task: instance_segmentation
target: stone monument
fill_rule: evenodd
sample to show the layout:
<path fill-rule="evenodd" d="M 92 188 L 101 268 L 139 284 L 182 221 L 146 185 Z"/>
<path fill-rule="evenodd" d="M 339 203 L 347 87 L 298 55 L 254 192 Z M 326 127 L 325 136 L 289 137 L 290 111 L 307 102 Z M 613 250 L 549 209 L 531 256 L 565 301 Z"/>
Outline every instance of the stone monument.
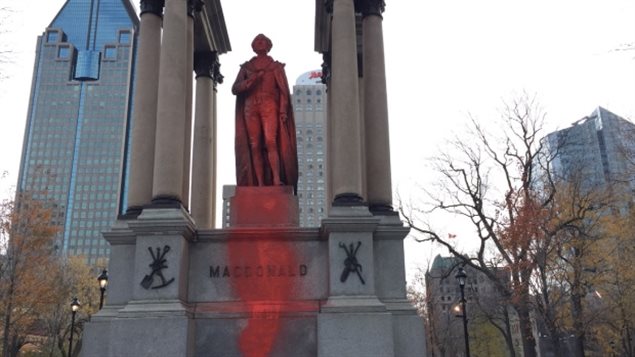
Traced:
<path fill-rule="evenodd" d="M 135 97 L 132 167 L 128 211 L 104 235 L 111 245 L 109 290 L 104 308 L 86 326 L 81 356 L 237 356 L 252 357 L 279 356 L 301 357 L 365 356 L 390 357 L 425 356 L 424 324 L 406 298 L 403 241 L 408 232 L 392 207 L 382 27 L 383 0 L 316 0 L 316 50 L 324 55 L 323 72 L 329 95 L 328 150 L 330 210 L 320 227 L 299 229 L 297 216 L 295 132 L 284 67 L 267 55 L 272 41 L 259 34 L 251 45 L 257 56 L 242 65 L 232 89 L 237 96 L 236 137 L 238 188 L 231 204 L 232 228 L 213 229 L 215 169 L 215 91 L 222 78 L 218 70 L 218 56 L 230 49 L 219 0 L 143 0 L 140 30 L 139 67 Z M 187 73 L 196 72 L 196 105 L 192 111 L 193 83 Z M 193 124 L 195 136 L 188 135 Z"/>

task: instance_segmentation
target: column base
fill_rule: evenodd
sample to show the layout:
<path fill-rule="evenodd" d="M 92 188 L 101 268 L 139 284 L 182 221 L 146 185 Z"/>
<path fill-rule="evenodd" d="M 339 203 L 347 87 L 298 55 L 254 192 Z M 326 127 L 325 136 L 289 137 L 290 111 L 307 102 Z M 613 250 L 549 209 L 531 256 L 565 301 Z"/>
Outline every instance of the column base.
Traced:
<path fill-rule="evenodd" d="M 336 195 L 333 201 L 332 205 L 336 207 L 339 206 L 367 206 L 363 199 L 359 194 L 355 193 L 342 193 Z"/>
<path fill-rule="evenodd" d="M 172 209 L 176 208 L 179 209 L 184 206 L 181 201 L 177 196 L 167 195 L 156 195 L 152 200 L 150 204 L 143 208 L 168 208 Z"/>
<path fill-rule="evenodd" d="M 383 203 L 371 203 L 373 204 L 369 204 L 369 209 L 371 213 L 375 216 L 397 216 L 400 214 L 396 211 L 395 211 L 392 205 Z"/>
<path fill-rule="evenodd" d="M 143 210 L 143 206 L 132 206 L 127 208 L 126 212 L 123 214 L 118 215 L 117 219 L 120 220 L 127 220 L 136 219 L 141 214 Z"/>

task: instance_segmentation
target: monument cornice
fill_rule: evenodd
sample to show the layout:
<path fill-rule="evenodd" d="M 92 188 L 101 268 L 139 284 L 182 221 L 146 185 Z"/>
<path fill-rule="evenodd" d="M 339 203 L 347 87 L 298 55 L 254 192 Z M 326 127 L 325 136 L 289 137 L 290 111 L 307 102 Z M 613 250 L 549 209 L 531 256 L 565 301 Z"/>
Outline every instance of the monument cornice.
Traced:
<path fill-rule="evenodd" d="M 105 240 L 107 240 L 112 246 L 121 245 L 132 245 L 136 244 L 136 238 L 131 230 L 128 226 L 126 221 L 118 220 L 109 231 L 106 231 L 102 233 Z"/>
<path fill-rule="evenodd" d="M 161 17 L 163 14 L 163 9 L 165 4 L 165 0 L 141 0 L 140 3 L 140 7 L 141 9 L 140 14 L 142 15 L 145 13 L 151 13 Z"/>
<path fill-rule="evenodd" d="M 136 220 L 131 220 L 127 222 L 130 229 L 134 232 L 136 236 L 159 235 L 179 235 L 183 237 L 188 241 L 192 241 L 196 239 L 195 225 L 190 216 L 184 208 L 181 207 L 176 209 L 162 208 L 146 208 Z"/>
<path fill-rule="evenodd" d="M 410 231 L 410 228 L 405 226 L 389 225 L 380 224 L 375 231 L 374 235 L 376 240 L 403 240 L 407 236 Z"/>
<path fill-rule="evenodd" d="M 329 217 L 322 220 L 322 233 L 325 237 L 334 232 L 374 232 L 379 224 L 379 218 L 369 216 L 371 217 Z"/>
<path fill-rule="evenodd" d="M 251 227 L 235 228 L 222 229 L 200 230 L 197 231 L 197 238 L 199 242 L 217 242 L 242 240 L 255 241 L 263 240 L 268 241 L 272 240 L 281 241 L 307 241 L 324 240 L 324 237 L 320 235 L 319 228 L 293 228 L 283 227 L 279 228 Z"/>

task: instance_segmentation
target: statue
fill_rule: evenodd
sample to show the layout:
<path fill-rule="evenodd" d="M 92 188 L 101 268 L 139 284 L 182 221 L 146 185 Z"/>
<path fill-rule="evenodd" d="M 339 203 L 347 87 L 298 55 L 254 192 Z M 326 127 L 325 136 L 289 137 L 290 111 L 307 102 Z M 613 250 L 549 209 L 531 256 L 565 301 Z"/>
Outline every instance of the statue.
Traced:
<path fill-rule="evenodd" d="M 277 186 L 282 185 L 297 186 L 298 170 L 295 126 L 289 88 L 284 68 L 284 64 L 274 60 L 268 54 L 272 47 L 272 41 L 263 34 L 258 34 L 250 44 L 257 55 L 243 64 L 232 87 L 232 93 L 237 96 L 235 132 L 236 180 L 237 186 Z"/>

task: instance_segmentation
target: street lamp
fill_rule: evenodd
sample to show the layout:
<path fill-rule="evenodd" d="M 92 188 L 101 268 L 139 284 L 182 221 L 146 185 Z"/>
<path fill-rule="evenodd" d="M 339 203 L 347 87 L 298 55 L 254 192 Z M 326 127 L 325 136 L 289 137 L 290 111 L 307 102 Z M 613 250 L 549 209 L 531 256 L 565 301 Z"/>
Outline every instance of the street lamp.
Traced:
<path fill-rule="evenodd" d="M 108 273 L 106 269 L 103 269 L 103 270 L 99 275 L 97 278 L 99 284 L 100 290 L 100 297 L 99 310 L 101 310 L 103 306 L 104 296 L 105 291 L 108 284 Z"/>
<path fill-rule="evenodd" d="M 465 346 L 466 356 L 470 357 L 469 342 L 468 330 L 467 325 L 467 318 L 466 301 L 464 291 L 467 276 L 465 272 L 463 267 L 459 267 L 456 276 L 455 276 L 459 283 L 460 290 L 461 294 L 461 300 L 460 300 L 462 311 L 462 316 L 464 332 Z"/>
<path fill-rule="evenodd" d="M 68 357 L 72 356 L 73 334 L 74 330 L 75 318 L 76 314 L 79 309 L 81 305 L 76 297 L 75 296 L 72 300 L 71 304 L 72 318 L 70 334 L 69 342 L 69 346 Z"/>

